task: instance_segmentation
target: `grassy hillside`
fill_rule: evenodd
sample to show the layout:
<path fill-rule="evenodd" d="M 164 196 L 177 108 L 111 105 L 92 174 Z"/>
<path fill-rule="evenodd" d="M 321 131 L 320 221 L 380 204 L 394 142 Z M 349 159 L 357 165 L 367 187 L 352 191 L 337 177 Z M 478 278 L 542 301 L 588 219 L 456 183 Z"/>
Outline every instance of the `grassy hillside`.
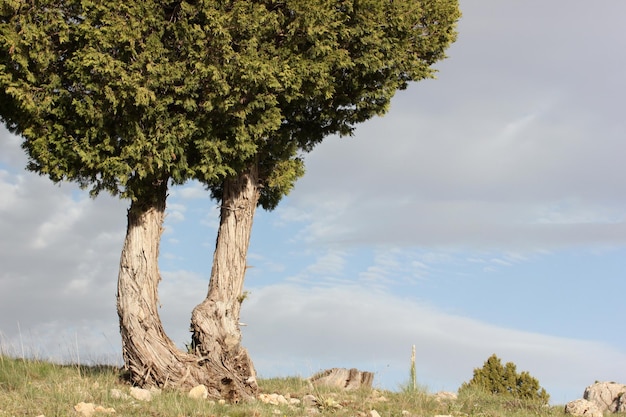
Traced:
<path fill-rule="evenodd" d="M 108 366 L 59 365 L 44 361 L 16 359 L 0 355 L 0 417 L 11 416 L 80 416 L 73 407 L 83 401 L 103 408 L 92 416 L 114 416 L 189 417 L 193 416 L 214 417 L 260 417 L 264 416 L 285 417 L 320 415 L 372 417 L 374 409 L 381 417 L 402 416 L 409 417 L 442 415 L 494 417 L 499 416 L 563 416 L 563 406 L 550 407 L 482 394 L 477 392 L 466 392 L 455 401 L 440 401 L 423 389 L 396 392 L 369 390 L 347 392 L 310 386 L 306 380 L 299 378 L 265 379 L 259 381 L 261 392 L 268 394 L 280 394 L 289 404 L 269 404 L 259 400 L 252 403 L 231 405 L 207 400 L 190 399 L 184 392 L 164 391 L 148 402 L 140 401 L 128 396 L 130 387 L 120 380 L 118 369 Z M 124 393 L 120 398 L 114 390 Z"/>

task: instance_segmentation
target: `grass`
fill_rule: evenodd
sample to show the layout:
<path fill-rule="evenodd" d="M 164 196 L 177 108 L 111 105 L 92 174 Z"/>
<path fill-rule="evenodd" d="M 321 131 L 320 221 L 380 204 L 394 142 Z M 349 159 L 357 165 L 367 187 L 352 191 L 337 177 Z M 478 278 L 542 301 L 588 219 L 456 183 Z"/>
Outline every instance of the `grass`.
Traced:
<path fill-rule="evenodd" d="M 142 402 L 132 399 L 118 399 L 111 396 L 112 388 L 128 393 L 129 386 L 120 381 L 118 368 L 108 366 L 61 365 L 39 360 L 23 360 L 0 355 L 0 417 L 27 416 L 78 416 L 73 407 L 80 402 L 90 402 L 107 408 L 111 407 L 116 410 L 112 416 L 187 417 L 197 416 L 208 417 L 299 417 L 311 415 L 314 410 L 303 405 L 271 405 L 257 401 L 245 404 L 232 405 L 191 399 L 183 392 L 166 391 L 149 402 Z M 398 392 L 370 390 L 360 390 L 347 392 L 329 388 L 313 387 L 304 379 L 292 377 L 288 378 L 260 379 L 259 384 L 262 393 L 277 393 L 287 397 L 300 399 L 307 394 L 315 395 L 319 404 L 314 411 L 320 415 L 331 415 L 339 417 L 370 417 L 369 410 L 375 410 L 383 417 L 400 416 L 415 417 L 440 415 L 493 417 L 550 416 L 564 417 L 562 406 L 551 407 L 503 398 L 472 391 L 466 392 L 455 401 L 439 402 L 423 388 L 411 389 L 406 388 Z M 108 415 L 103 413 L 95 413 L 94 417 Z"/>

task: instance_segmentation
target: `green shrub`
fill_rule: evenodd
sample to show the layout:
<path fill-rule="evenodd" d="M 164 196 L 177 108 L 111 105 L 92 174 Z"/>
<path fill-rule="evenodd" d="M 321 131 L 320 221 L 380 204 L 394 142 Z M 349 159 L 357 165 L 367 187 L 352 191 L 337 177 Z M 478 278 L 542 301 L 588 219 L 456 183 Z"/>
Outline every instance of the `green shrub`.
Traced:
<path fill-rule="evenodd" d="M 478 368 L 474 369 L 473 377 L 469 382 L 463 383 L 459 390 L 461 394 L 464 390 L 479 389 L 491 394 L 498 395 L 509 396 L 518 399 L 533 401 L 537 401 L 546 405 L 549 400 L 549 396 L 545 389 L 540 387 L 538 380 L 525 371 L 518 374 L 516 370 L 516 365 L 511 362 L 506 363 L 503 367 L 500 359 L 494 354 L 484 363 L 483 368 Z"/>

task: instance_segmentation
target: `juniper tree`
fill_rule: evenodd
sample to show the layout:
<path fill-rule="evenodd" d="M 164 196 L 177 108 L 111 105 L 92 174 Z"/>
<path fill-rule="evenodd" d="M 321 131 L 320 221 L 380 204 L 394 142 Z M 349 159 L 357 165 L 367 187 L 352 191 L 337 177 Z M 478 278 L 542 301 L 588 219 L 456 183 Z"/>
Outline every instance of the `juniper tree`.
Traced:
<path fill-rule="evenodd" d="M 496 395 L 503 395 L 525 400 L 538 401 L 542 403 L 547 404 L 549 400 L 549 396 L 545 389 L 540 387 L 538 380 L 525 371 L 518 374 L 514 363 L 508 362 L 503 366 L 500 359 L 494 354 L 486 360 L 482 368 L 475 368 L 473 374 L 473 378 L 461 386 L 460 391 L 475 388 Z"/>
<path fill-rule="evenodd" d="M 194 0 L 186 1 L 0 0 L 0 117 L 11 131 L 22 136 L 29 162 L 27 168 L 56 181 L 74 181 L 95 195 L 104 191 L 130 201 L 127 230 L 120 262 L 117 303 L 125 366 L 134 384 L 183 387 L 204 383 L 213 395 L 236 400 L 256 393 L 254 366 L 240 342 L 239 313 L 248 244 L 256 206 L 273 209 L 304 172 L 303 156 L 330 134 L 349 135 L 357 124 L 385 112 L 394 93 L 411 82 L 434 76 L 433 64 L 444 57 L 444 51 L 456 37 L 455 26 L 460 15 L 457 0 Z M 221 205 L 220 223 L 207 297 L 192 311 L 192 352 L 181 352 L 165 334 L 158 313 L 158 254 L 168 187 L 193 179 L 201 181 Z"/>

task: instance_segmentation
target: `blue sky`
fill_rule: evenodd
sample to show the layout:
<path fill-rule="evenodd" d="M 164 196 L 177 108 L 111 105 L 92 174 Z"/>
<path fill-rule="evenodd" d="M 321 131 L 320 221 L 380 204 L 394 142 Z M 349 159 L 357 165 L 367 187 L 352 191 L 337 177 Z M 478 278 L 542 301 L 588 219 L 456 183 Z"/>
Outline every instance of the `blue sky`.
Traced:
<path fill-rule="evenodd" d="M 463 0 L 459 40 L 448 52 L 449 58 L 438 65 L 438 79 L 414 84 L 394 98 L 389 114 L 359 126 L 353 138 L 329 138 L 306 157 L 307 174 L 274 212 L 257 212 L 249 255 L 246 287 L 250 294 L 242 310 L 244 340 L 261 376 L 308 375 L 328 367 L 355 367 L 376 372 L 375 384 L 392 390 L 408 380 L 411 346 L 416 344 L 418 380 L 432 391 L 457 389 L 493 353 L 537 377 L 558 404 L 580 397 L 585 387 L 600 379 L 626 382 L 625 282 L 626 260 L 626 178 L 623 157 L 626 153 L 626 123 L 624 115 L 626 30 L 623 25 L 626 4 L 620 0 L 599 0 L 592 5 L 583 0 Z M 0 343 L 2 350 L 58 359 L 119 360 L 120 344 L 114 300 L 118 261 L 124 235 L 127 202 L 102 195 L 94 201 L 71 184 L 57 185 L 25 171 L 18 138 L 0 132 Z M 188 323 L 192 308 L 206 295 L 217 223 L 216 205 L 197 183 L 171 189 L 161 251 L 161 316 L 170 336 L 181 348 L 189 338 Z"/>

